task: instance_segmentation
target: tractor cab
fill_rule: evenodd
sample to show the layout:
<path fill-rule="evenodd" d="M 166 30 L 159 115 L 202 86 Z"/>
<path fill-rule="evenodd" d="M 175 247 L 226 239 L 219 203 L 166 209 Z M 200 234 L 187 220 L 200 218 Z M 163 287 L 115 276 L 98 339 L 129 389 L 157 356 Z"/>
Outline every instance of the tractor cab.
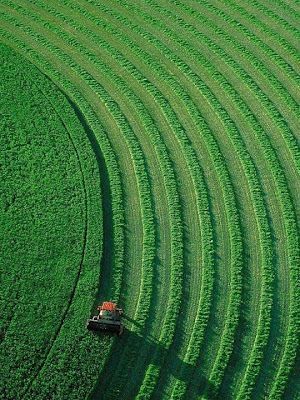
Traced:
<path fill-rule="evenodd" d="M 94 331 L 113 332 L 117 333 L 120 336 L 123 332 L 123 326 L 121 318 L 123 311 L 121 308 L 117 308 L 116 303 L 112 302 L 104 302 L 97 307 L 98 313 L 99 314 L 94 316 L 87 321 L 87 329 Z"/>

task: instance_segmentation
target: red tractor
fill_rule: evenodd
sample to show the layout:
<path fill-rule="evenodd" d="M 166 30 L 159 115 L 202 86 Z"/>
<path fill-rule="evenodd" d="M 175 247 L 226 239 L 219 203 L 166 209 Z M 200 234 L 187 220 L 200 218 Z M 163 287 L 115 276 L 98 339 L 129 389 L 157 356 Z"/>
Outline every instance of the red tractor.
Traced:
<path fill-rule="evenodd" d="M 122 308 L 117 308 L 116 303 L 110 302 L 104 302 L 96 308 L 99 311 L 98 315 L 94 316 L 87 321 L 87 329 L 95 331 L 114 332 L 120 336 L 123 332 L 123 325 L 121 319 L 123 312 Z"/>

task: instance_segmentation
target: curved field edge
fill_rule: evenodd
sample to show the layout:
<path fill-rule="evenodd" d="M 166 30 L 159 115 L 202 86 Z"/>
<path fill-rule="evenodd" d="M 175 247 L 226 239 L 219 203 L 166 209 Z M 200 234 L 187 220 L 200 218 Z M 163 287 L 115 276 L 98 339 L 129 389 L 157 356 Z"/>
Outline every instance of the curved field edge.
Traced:
<path fill-rule="evenodd" d="M 82 198 L 81 205 L 79 227 L 81 247 L 74 235 L 66 239 L 61 264 L 61 273 L 57 275 L 60 280 L 59 286 L 55 282 L 55 277 L 49 273 L 49 282 L 46 273 L 35 269 L 38 264 L 32 263 L 30 275 L 25 278 L 29 281 L 42 283 L 44 278 L 50 288 L 53 283 L 61 296 L 61 303 L 57 303 L 54 296 L 41 287 L 47 297 L 43 298 L 39 290 L 29 291 L 27 299 L 19 298 L 22 309 L 28 301 L 32 306 L 32 316 L 29 307 L 26 315 L 30 334 L 37 338 L 40 329 L 49 338 L 49 322 L 52 329 L 52 334 L 49 340 L 42 339 L 34 345 L 38 359 L 33 358 L 35 368 L 31 370 L 31 375 L 25 370 L 31 366 L 26 359 L 30 353 L 23 352 L 22 368 L 18 368 L 18 375 L 27 374 L 27 380 L 11 375 L 12 383 L 6 382 L 4 391 L 0 391 L 7 398 L 21 398 L 31 397 L 31 385 L 35 386 L 36 378 L 42 373 L 47 373 L 47 385 L 61 375 L 56 367 L 59 360 L 60 368 L 72 365 L 70 372 L 73 376 L 74 392 L 80 387 L 80 392 L 87 394 L 94 376 L 91 372 L 91 365 L 85 371 L 86 352 L 94 349 L 95 341 L 85 336 L 85 320 L 93 305 L 99 278 L 99 270 L 102 246 L 102 211 L 99 168 L 87 137 L 70 104 L 57 87 L 36 68 L 21 56 L 6 47 L 6 52 L 11 54 L 14 61 L 13 66 L 21 69 L 26 82 L 23 86 L 30 85 L 35 88 L 38 97 L 31 96 L 38 104 L 44 96 L 44 114 L 41 109 L 39 115 L 45 118 L 43 136 L 46 144 L 47 127 L 46 120 L 55 128 L 57 119 L 62 129 L 56 131 L 60 135 L 63 129 L 68 142 L 69 152 L 65 154 L 69 164 L 63 164 L 63 175 L 67 178 L 67 169 L 72 167 L 72 186 L 69 190 L 70 196 L 67 204 L 62 201 L 61 207 L 71 207 L 72 202 L 77 203 L 76 196 Z M 22 317 L 17 309 L 13 314 L 19 320 L 12 319 L 8 332 L 1 348 L 13 354 L 12 347 L 16 352 L 16 345 L 14 341 L 22 323 Z M 77 268 L 72 273 L 72 248 L 77 248 L 80 246 L 78 253 Z M 51 262 L 51 248 L 42 260 L 43 265 Z M 78 368 L 83 372 L 84 380 L 78 380 Z M 56 199 L 44 197 L 42 201 L 55 202 Z M 64 281 L 72 285 L 67 292 L 64 286 Z M 76 227 L 69 218 L 70 228 L 75 231 Z M 55 314 L 56 323 L 51 322 L 51 312 Z M 39 129 L 42 129 L 37 117 L 34 122 Z M 24 131 L 21 126 L 20 138 L 24 139 Z M 98 360 L 93 364 L 96 371 L 99 367 Z M 40 302 L 38 310 L 34 304 L 34 300 Z M 75 344 L 80 352 L 73 353 Z M 64 353 L 58 348 L 63 343 Z M 41 297 L 36 300 L 34 295 L 38 293 Z M 38 185 L 38 178 L 31 185 Z M 42 240 L 47 243 L 47 234 Z M 61 391 L 66 383 L 61 382 Z M 39 279 L 39 271 L 44 276 Z M 71 323 L 71 329 L 66 327 Z M 68 199 L 64 190 L 63 195 Z M 44 142 L 39 144 L 43 148 Z M 59 155 L 59 148 L 55 148 Z M 34 149 L 29 147 L 29 152 Z M 64 229 L 68 235 L 68 229 Z M 47 245 L 53 247 L 53 243 Z M 84 384 L 86 378 L 88 383 Z"/>

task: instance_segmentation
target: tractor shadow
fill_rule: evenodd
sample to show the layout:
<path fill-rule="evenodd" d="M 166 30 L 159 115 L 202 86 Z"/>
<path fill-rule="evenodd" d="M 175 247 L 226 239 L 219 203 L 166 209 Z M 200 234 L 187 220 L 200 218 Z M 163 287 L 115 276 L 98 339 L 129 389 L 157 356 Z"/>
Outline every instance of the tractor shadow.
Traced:
<path fill-rule="evenodd" d="M 115 337 L 109 355 L 90 400 L 109 399 L 112 394 L 111 392 L 112 388 L 121 395 L 122 399 L 132 399 L 136 397 L 142 384 L 147 368 L 151 365 L 159 368 L 159 377 L 154 394 L 151 398 L 155 399 L 166 398 L 171 394 L 164 392 L 164 384 L 169 377 L 174 377 L 182 382 L 188 389 L 188 399 L 195 399 L 199 396 L 205 394 L 207 399 L 216 399 L 216 388 L 203 376 L 198 380 L 196 384 L 190 385 L 196 367 L 184 361 L 178 356 L 172 354 L 173 362 L 169 364 L 168 359 L 171 349 L 166 349 L 163 344 L 151 335 L 147 334 L 137 333 L 138 331 L 142 332 L 142 327 L 129 317 L 125 315 L 123 319 L 125 325 L 124 334 L 120 337 L 110 334 L 110 336 Z M 96 333 L 97 336 L 103 337 L 104 333 Z"/>

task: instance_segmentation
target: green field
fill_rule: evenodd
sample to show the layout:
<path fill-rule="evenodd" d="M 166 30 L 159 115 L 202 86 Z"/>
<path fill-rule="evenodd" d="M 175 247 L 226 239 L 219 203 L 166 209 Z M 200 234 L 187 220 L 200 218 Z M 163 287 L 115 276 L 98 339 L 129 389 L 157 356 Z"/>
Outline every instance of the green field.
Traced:
<path fill-rule="evenodd" d="M 144 400 L 149 399 L 300 400 L 300 395 L 300 81 L 300 3 L 295 0 L 121 0 L 1 0 L 0 194 L 0 400 Z M 120 337 L 94 334 L 86 330 L 86 320 L 95 313 L 97 304 L 105 300 L 115 300 L 124 310 L 125 333 Z"/>

